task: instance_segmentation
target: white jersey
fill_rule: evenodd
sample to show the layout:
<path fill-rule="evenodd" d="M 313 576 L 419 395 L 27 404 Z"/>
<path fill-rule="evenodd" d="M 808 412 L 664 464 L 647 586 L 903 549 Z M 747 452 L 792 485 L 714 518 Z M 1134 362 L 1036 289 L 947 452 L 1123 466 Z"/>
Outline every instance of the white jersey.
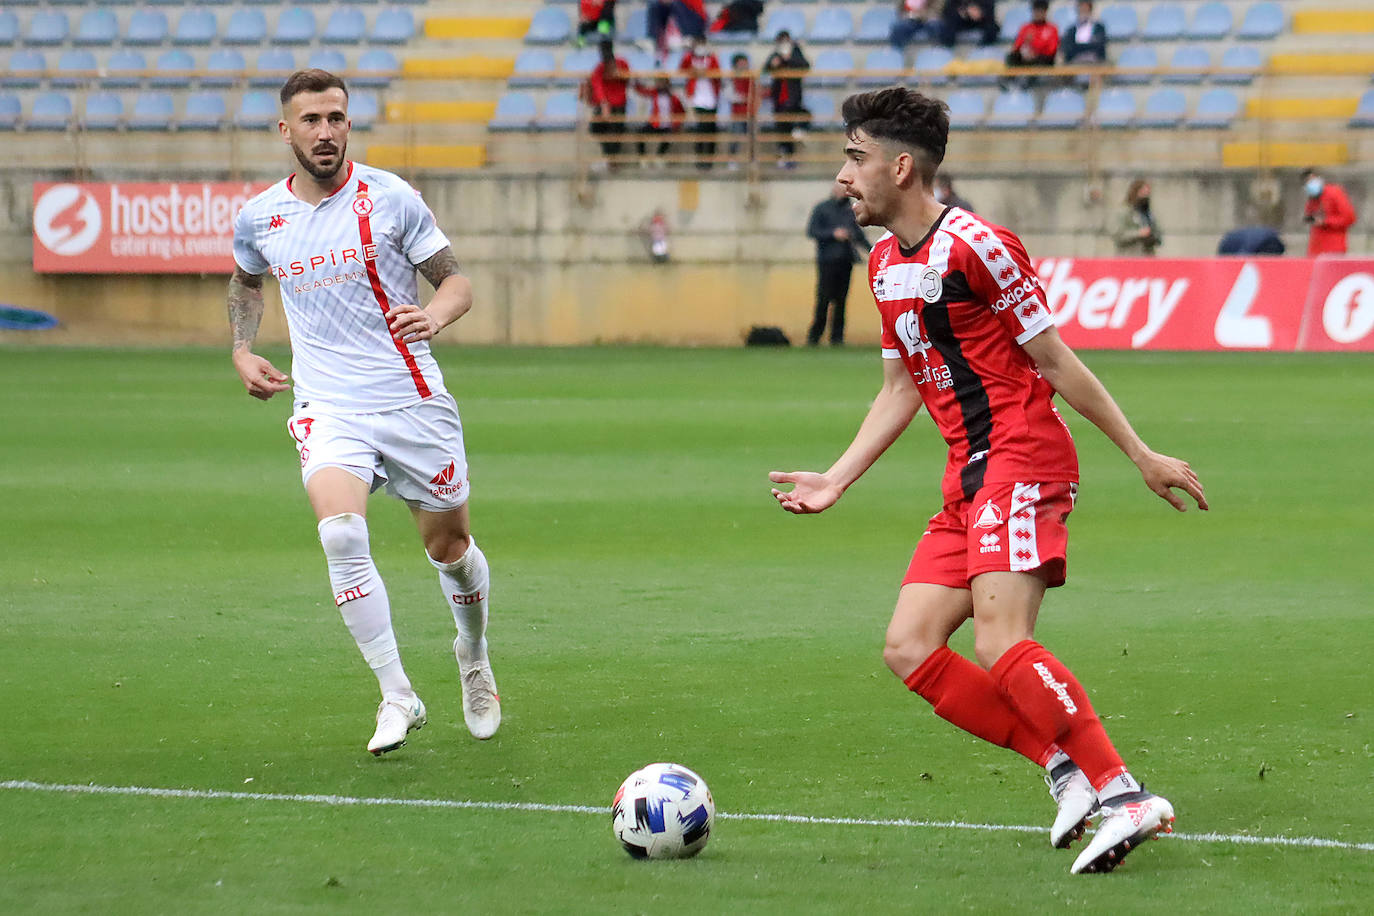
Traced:
<path fill-rule="evenodd" d="M 345 185 L 314 207 L 291 193 L 292 175 L 249 201 L 236 217 L 232 252 L 239 267 L 254 275 L 271 273 L 278 279 L 293 350 L 294 398 L 350 411 L 373 412 L 408 406 L 445 391 L 442 376 L 426 341 L 407 343 L 393 338 L 383 314 L 395 304 L 419 304 L 416 265 L 450 245 L 426 204 L 406 181 L 388 172 L 350 161 Z"/>

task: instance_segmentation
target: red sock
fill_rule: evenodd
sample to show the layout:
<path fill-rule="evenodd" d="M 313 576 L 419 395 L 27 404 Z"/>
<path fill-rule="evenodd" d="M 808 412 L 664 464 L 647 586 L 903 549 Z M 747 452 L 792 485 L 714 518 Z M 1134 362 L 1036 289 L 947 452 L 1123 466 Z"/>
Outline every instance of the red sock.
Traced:
<path fill-rule="evenodd" d="M 1025 720 L 1064 750 L 1083 771 L 1095 789 L 1100 789 L 1116 776 L 1126 772 L 1126 768 L 1107 735 L 1084 690 L 1071 672 L 1050 652 L 1034 640 L 1023 640 L 1006 651 L 991 668 L 990 676 L 1010 704 Z"/>
<path fill-rule="evenodd" d="M 991 675 L 977 665 L 946 647 L 942 647 L 930 655 L 918 669 L 904 680 L 908 688 L 932 704 L 937 715 L 958 727 L 997 746 L 1010 748 L 1043 768 L 1056 749 L 1052 742 L 1039 738 L 999 692 Z"/>

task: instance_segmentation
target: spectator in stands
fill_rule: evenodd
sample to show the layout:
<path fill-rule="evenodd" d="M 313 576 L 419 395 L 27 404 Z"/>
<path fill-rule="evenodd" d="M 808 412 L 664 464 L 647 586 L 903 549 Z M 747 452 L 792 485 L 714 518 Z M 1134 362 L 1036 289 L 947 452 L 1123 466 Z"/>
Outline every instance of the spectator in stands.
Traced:
<path fill-rule="evenodd" d="M 937 9 L 937 3 L 932 0 L 896 0 L 896 19 L 890 31 L 890 44 L 899 51 L 903 51 L 908 44 L 919 38 L 926 38 L 930 36 L 934 27 L 931 20 Z"/>
<path fill-rule="evenodd" d="M 975 212 L 972 204 L 967 200 L 961 197 L 955 190 L 952 183 L 952 176 L 941 172 L 936 176 L 933 189 L 933 195 L 938 203 L 947 206 L 957 207 L 971 213 Z"/>
<path fill-rule="evenodd" d="M 1217 255 L 1283 255 L 1287 249 L 1274 228 L 1262 225 L 1251 225 L 1236 228 L 1226 233 L 1219 242 Z"/>
<path fill-rule="evenodd" d="M 979 43 L 985 46 L 995 44 L 999 36 L 999 26 L 995 18 L 993 0 L 946 0 L 940 25 L 940 42 L 948 47 L 953 47 L 960 32 L 968 30 L 976 30 L 980 32 Z"/>
<path fill-rule="evenodd" d="M 598 35 L 602 39 L 613 38 L 615 33 L 615 10 L 616 0 L 580 0 L 579 12 L 578 41 L 579 48 L 585 43 L 589 35 Z"/>
<path fill-rule="evenodd" d="M 707 20 L 704 0 L 649 0 L 647 25 L 650 36 L 654 43 L 660 61 L 669 61 L 669 23 L 671 22 L 684 38 L 704 37 Z"/>
<path fill-rule="evenodd" d="M 759 27 L 759 20 L 763 12 L 763 0 L 732 0 L 726 3 L 711 25 L 709 31 L 757 34 Z"/>
<path fill-rule="evenodd" d="M 728 129 L 732 135 L 748 135 L 751 122 L 758 112 L 759 92 L 758 83 L 750 71 L 750 62 L 746 53 L 738 52 L 731 59 L 732 75 L 726 85 L 727 100 L 730 110 Z M 734 139 L 730 144 L 729 153 L 733 160 L 728 164 L 731 170 L 738 169 L 739 165 L 734 159 L 741 147 L 740 141 Z"/>
<path fill-rule="evenodd" d="M 810 68 L 809 62 L 788 31 L 782 30 L 777 33 L 774 50 L 764 63 L 763 72 L 772 76 L 769 92 L 774 112 L 773 132 L 779 137 L 780 166 L 791 167 L 791 157 L 795 151 L 795 141 L 804 133 L 809 122 L 809 115 L 803 103 L 802 74 Z"/>
<path fill-rule="evenodd" d="M 1309 235 L 1308 256 L 1313 257 L 1323 254 L 1343 254 L 1347 252 L 1347 235 L 1349 227 L 1356 221 L 1356 213 L 1346 191 L 1340 186 L 1326 181 L 1318 169 L 1310 168 L 1303 173 L 1305 195 L 1307 199 L 1302 220 L 1310 226 Z"/>
<path fill-rule="evenodd" d="M 1153 256 L 1163 239 L 1150 208 L 1150 186 L 1144 178 L 1136 178 L 1129 184 L 1123 207 L 1119 214 L 1113 235 L 1118 254 Z"/>
<path fill-rule="evenodd" d="M 717 114 L 721 93 L 720 62 L 716 54 L 708 47 L 705 37 L 689 39 L 688 48 L 679 65 L 679 70 L 687 75 L 686 96 L 693 110 L 695 132 L 703 137 L 695 145 L 698 169 L 709 170 L 716 152 L 714 136 L 718 131 Z"/>
<path fill-rule="evenodd" d="M 1104 24 L 1094 16 L 1093 0 L 1080 0 L 1077 4 L 1077 17 L 1075 22 L 1067 26 L 1063 32 L 1061 44 L 1064 63 L 1087 65 L 1105 63 L 1107 59 L 1107 34 Z"/>
<path fill-rule="evenodd" d="M 846 302 L 854 262 L 859 261 L 857 246 L 863 246 L 864 252 L 872 249 L 858 224 L 844 186 L 834 181 L 829 197 L 815 206 L 808 222 L 807 235 L 817 243 L 817 282 L 815 312 L 807 337 L 808 346 L 817 346 L 824 332 L 828 316 L 830 320 L 830 345 L 841 346 L 844 340 Z"/>
<path fill-rule="evenodd" d="M 1054 65 L 1059 46 L 1059 34 L 1054 25 L 1048 22 L 1048 0 L 1031 0 L 1031 19 L 1021 27 L 1006 57 L 1006 65 L 1011 66 L 1027 67 L 1031 66 L 1050 67 Z"/>
<path fill-rule="evenodd" d="M 600 60 L 590 73 L 583 89 L 584 98 L 591 108 L 590 131 L 595 134 L 618 134 L 624 132 L 630 69 L 625 60 L 616 56 L 613 43 L 608 37 L 599 41 Z M 621 152 L 621 141 L 604 139 L 600 141 L 602 152 L 612 166 L 616 164 L 616 158 Z"/>
<path fill-rule="evenodd" d="M 672 89 L 671 78 L 660 75 L 651 86 L 636 82 L 635 90 L 649 100 L 650 110 L 649 119 L 642 129 L 645 134 L 660 136 L 655 153 L 660 159 L 672 151 L 672 143 L 667 137 L 682 130 L 685 119 L 685 107 Z M 642 157 L 648 154 L 652 139 L 639 141 L 639 151 Z"/>

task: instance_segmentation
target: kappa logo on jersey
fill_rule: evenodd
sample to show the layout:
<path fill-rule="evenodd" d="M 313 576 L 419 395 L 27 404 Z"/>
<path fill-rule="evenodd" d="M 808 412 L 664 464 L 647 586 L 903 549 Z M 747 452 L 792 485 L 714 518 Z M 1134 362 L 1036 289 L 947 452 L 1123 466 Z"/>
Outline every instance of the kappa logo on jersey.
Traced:
<path fill-rule="evenodd" d="M 1032 296 L 1040 288 L 1038 279 L 1033 276 L 1023 276 L 1022 282 L 1006 290 L 1003 295 L 993 302 L 991 307 L 994 313 L 999 313 L 1011 308 L 1019 306 L 1028 296 Z"/>
<path fill-rule="evenodd" d="M 932 266 L 926 266 L 919 275 L 918 286 L 921 297 L 926 303 L 937 303 L 943 295 L 943 280 L 940 270 Z"/>
<path fill-rule="evenodd" d="M 974 523 L 974 528 L 989 529 L 1000 527 L 1005 521 L 1001 510 L 992 500 L 988 500 L 980 509 Z"/>
<path fill-rule="evenodd" d="M 909 356 L 923 354 L 931 348 L 931 342 L 921 333 L 919 318 L 914 309 L 906 312 L 899 316 L 894 323 L 894 329 L 906 348 Z"/>
<path fill-rule="evenodd" d="M 289 224 L 287 220 L 279 214 L 277 214 L 272 216 L 269 222 L 268 229 L 269 231 L 281 228 Z"/>
<path fill-rule="evenodd" d="M 462 490 L 465 481 L 454 482 L 456 471 L 455 462 L 452 460 L 430 480 L 432 496 L 441 497 L 451 496 Z"/>

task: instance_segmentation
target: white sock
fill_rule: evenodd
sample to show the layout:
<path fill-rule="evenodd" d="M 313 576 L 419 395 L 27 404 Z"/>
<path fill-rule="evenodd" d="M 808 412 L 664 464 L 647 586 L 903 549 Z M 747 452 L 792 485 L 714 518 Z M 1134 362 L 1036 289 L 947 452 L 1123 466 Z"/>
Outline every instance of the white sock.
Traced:
<path fill-rule="evenodd" d="M 402 666 L 392 625 L 387 592 L 370 555 L 368 531 L 365 518 L 357 514 L 345 513 L 326 518 L 319 523 L 319 535 L 327 560 L 331 584 L 340 613 L 366 661 L 376 676 L 384 698 L 412 696 L 413 690 Z"/>
<path fill-rule="evenodd" d="M 480 655 L 486 652 L 485 634 L 488 618 L 489 567 L 485 556 L 474 540 L 470 540 L 469 548 L 458 561 L 446 564 L 429 558 L 439 573 L 440 584 L 454 617 L 459 637 L 469 653 Z"/>
<path fill-rule="evenodd" d="M 1105 806 L 1117 797 L 1142 791 L 1142 787 L 1134 777 L 1128 772 L 1123 772 L 1111 780 L 1097 792 L 1100 802 Z"/>
<path fill-rule="evenodd" d="M 1077 768 L 1067 754 L 1061 749 L 1057 748 L 1046 764 L 1045 769 L 1057 778 L 1057 770 L 1066 765 Z"/>

